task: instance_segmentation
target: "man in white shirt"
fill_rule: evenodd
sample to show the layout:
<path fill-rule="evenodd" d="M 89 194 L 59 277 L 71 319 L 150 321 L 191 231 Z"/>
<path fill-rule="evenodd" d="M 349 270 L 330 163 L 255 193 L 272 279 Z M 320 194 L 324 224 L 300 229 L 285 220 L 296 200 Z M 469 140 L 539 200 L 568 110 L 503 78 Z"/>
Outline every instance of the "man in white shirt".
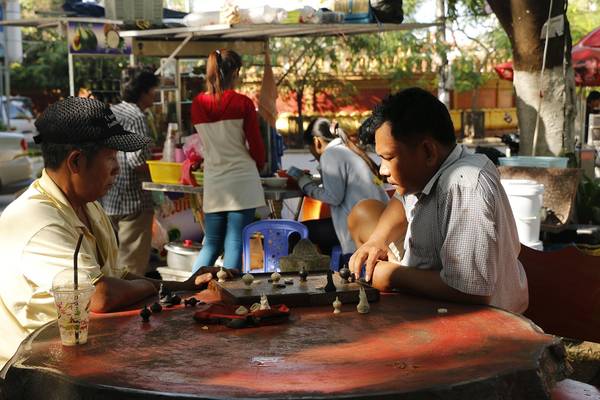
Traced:
<path fill-rule="evenodd" d="M 396 189 L 396 193 L 382 212 L 374 229 L 351 258 L 350 269 L 357 275 L 365 265 L 365 278 L 382 290 L 398 289 L 442 300 L 492 305 L 516 312 L 524 312 L 528 303 L 527 279 L 518 258 L 520 245 L 512 212 L 495 167 L 484 155 L 469 154 L 462 146 L 456 144 L 453 125 L 447 109 L 435 96 L 419 88 L 410 88 L 388 98 L 374 112 L 377 128 L 375 134 L 376 152 L 382 159 L 381 172 Z M 388 245 L 405 231 L 404 254 L 399 263 L 387 261 Z"/>
<path fill-rule="evenodd" d="M 45 167 L 41 178 L 37 180 L 17 199 L 7 207 L 0 217 L 0 370 L 14 353 L 23 339 L 35 329 L 57 318 L 51 287 L 54 276 L 65 268 L 73 268 L 73 255 L 79 236 L 84 235 L 78 258 L 78 267 L 89 274 L 95 287 L 90 309 L 95 312 L 107 312 L 135 303 L 156 293 L 161 282 L 136 276 L 117 264 L 118 246 L 110 221 L 97 201 L 112 185 L 119 171 L 116 155 L 117 151 L 137 151 L 150 140 L 141 135 L 125 131 L 107 106 L 94 99 L 71 97 L 51 105 L 36 122 L 39 134 L 33 139 L 41 144 Z M 162 282 L 171 290 L 194 290 L 212 278 L 212 273 L 203 269 L 202 275 L 195 275 L 185 282 Z"/>

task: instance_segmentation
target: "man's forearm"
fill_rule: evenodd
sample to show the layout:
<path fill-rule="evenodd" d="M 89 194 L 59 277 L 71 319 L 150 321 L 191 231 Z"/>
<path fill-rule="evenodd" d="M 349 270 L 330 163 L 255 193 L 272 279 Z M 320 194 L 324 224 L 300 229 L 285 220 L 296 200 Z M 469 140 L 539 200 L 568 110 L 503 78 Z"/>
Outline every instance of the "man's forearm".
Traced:
<path fill-rule="evenodd" d="M 153 284 L 143 279 L 125 280 L 107 277 L 103 277 L 96 283 L 96 289 L 92 297 L 91 310 L 95 312 L 109 312 L 133 304 L 157 293 L 157 291 Z"/>
<path fill-rule="evenodd" d="M 489 304 L 490 297 L 469 294 L 461 292 L 449 286 L 441 279 L 439 270 L 426 270 L 414 268 L 409 268 L 392 263 L 380 261 L 377 265 L 374 272 L 372 282 L 374 287 L 383 291 L 389 291 L 395 289 L 429 297 L 440 300 L 464 303 L 483 304 Z"/>

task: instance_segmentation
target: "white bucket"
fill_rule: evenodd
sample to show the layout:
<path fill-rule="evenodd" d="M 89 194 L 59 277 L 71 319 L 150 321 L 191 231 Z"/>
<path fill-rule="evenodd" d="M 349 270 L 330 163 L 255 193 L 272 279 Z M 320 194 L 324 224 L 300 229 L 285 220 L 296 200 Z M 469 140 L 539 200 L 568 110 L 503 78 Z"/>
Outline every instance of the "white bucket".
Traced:
<path fill-rule="evenodd" d="M 539 242 L 540 228 L 541 220 L 540 215 L 543 199 L 544 186 L 535 181 L 527 180 L 500 180 L 508 197 L 515 220 L 519 237 L 521 243 L 528 244 Z"/>

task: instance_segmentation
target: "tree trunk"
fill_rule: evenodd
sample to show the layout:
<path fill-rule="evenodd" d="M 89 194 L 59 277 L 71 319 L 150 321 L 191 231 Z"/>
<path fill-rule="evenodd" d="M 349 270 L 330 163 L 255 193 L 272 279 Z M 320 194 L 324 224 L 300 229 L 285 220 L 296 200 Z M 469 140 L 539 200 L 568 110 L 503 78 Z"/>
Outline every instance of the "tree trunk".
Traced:
<path fill-rule="evenodd" d="M 296 93 L 297 110 L 298 112 L 297 123 L 298 127 L 297 131 L 299 135 L 300 147 L 303 147 L 304 134 L 303 119 L 303 103 L 304 91 L 304 87 L 298 87 Z"/>
<path fill-rule="evenodd" d="M 543 79 L 540 79 L 544 54 L 545 39 L 540 38 L 542 28 L 548 17 L 550 1 L 530 0 L 487 0 L 509 37 L 513 51 L 514 86 L 517 98 L 517 113 L 519 122 L 521 155 L 560 155 L 574 152 L 573 137 L 575 113 L 575 90 L 574 75 L 571 63 L 571 38 L 569 24 L 565 14 L 565 22 L 564 35 L 549 39 Z M 553 0 L 552 17 L 565 13 L 565 4 L 566 0 Z M 537 142 L 534 149 L 534 136 L 538 124 Z M 540 103 L 541 92 L 543 96 Z M 539 113 L 539 125 L 537 122 Z"/>

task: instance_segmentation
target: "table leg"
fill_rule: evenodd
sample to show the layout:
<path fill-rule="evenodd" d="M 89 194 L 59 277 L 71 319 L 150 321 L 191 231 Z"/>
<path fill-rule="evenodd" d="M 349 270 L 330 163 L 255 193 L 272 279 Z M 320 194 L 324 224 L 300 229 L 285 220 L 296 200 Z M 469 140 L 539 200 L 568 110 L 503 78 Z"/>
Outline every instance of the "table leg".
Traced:
<path fill-rule="evenodd" d="M 294 213 L 294 220 L 299 221 L 300 216 L 300 212 L 301 212 L 304 200 L 304 196 L 303 196 L 298 199 L 298 203 L 296 209 Z"/>
<path fill-rule="evenodd" d="M 201 227 L 203 232 L 205 232 L 204 219 L 203 207 L 202 194 L 191 194 L 191 205 L 193 214 L 195 219 L 197 223 L 199 223 Z"/>
<path fill-rule="evenodd" d="M 271 199 L 267 201 L 270 213 L 270 218 L 273 219 L 281 219 L 281 213 L 283 206 L 283 200 L 271 200 Z"/>

